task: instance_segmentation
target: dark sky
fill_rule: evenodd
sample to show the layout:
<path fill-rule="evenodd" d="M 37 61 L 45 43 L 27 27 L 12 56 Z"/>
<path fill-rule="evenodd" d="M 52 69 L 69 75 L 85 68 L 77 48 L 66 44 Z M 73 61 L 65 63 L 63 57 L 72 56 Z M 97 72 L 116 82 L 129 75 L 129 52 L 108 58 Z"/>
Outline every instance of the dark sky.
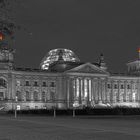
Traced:
<path fill-rule="evenodd" d="M 23 30 L 17 31 L 15 47 L 16 51 L 16 65 L 20 67 L 38 67 L 42 59 L 50 49 L 59 48 L 67 48 L 73 50 L 80 59 L 81 61 L 88 62 L 94 62 L 98 61 L 99 53 L 103 53 L 108 66 L 109 70 L 113 70 L 114 72 L 125 71 L 127 62 L 138 58 L 137 49 L 140 44 L 140 1 L 138 0 L 85 0 L 38 0 L 40 1 L 32 0 L 24 0 L 23 3 L 24 8 L 17 9 L 17 13 L 16 18 L 17 23 L 24 25 L 32 34 L 27 33 Z"/>

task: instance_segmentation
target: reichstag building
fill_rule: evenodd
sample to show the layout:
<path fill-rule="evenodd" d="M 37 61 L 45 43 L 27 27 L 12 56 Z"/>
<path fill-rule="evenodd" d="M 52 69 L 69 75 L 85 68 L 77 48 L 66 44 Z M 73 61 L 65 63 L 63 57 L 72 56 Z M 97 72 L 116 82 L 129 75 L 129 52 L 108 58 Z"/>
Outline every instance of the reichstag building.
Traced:
<path fill-rule="evenodd" d="M 74 52 L 68 49 L 61 48 L 50 50 L 45 57 L 41 61 L 39 69 L 19 68 L 14 65 L 14 54 L 13 50 L 7 47 L 1 47 L 0 50 L 0 108 L 7 110 L 11 110 L 15 108 L 15 104 L 19 109 L 23 110 L 28 109 L 50 109 L 54 107 L 60 109 L 79 108 L 90 107 L 94 108 L 103 107 L 112 107 L 121 106 L 136 107 L 140 107 L 140 59 L 132 62 L 127 63 L 128 71 L 124 74 L 110 73 L 107 68 L 104 58 L 103 54 L 100 55 L 98 63 L 93 63 L 89 62 L 85 63 L 81 62 Z"/>

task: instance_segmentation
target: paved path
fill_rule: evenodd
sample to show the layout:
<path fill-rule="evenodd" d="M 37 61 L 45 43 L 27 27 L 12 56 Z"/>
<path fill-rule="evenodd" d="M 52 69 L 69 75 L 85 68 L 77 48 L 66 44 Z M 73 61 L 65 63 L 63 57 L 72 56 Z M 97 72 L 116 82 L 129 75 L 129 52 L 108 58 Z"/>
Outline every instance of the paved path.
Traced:
<path fill-rule="evenodd" d="M 57 117 L 55 118 L 42 116 L 44 117 L 34 116 L 20 116 L 16 119 L 13 118 L 13 116 L 0 116 L 0 140 L 123 140 L 121 139 L 128 140 L 140 140 L 140 116 L 128 117 L 90 117 L 86 116 L 82 117 L 74 117 L 76 118 L 68 117 Z"/>

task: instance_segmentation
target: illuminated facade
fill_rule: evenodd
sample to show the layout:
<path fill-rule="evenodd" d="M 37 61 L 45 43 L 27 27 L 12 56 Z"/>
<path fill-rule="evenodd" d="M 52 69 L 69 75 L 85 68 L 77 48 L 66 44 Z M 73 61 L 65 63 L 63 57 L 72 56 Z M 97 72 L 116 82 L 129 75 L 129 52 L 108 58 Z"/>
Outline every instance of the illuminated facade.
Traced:
<path fill-rule="evenodd" d="M 61 109 L 66 109 L 75 107 L 79 108 L 83 108 L 87 106 L 92 108 L 105 107 L 127 106 L 130 107 L 140 107 L 140 59 L 133 62 L 127 64 L 128 68 L 128 72 L 125 74 L 114 74 L 109 72 L 105 63 L 103 55 L 101 53 L 98 63 L 86 63 L 80 62 L 80 60 L 71 50 L 65 49 L 56 49 L 52 50 L 43 58 L 39 69 L 21 68 L 17 68 L 14 64 L 14 52 L 12 49 L 6 48 L 1 47 L 0 52 L 0 109 L 9 110 L 13 110 L 17 104 L 18 109 L 38 109 L 45 108 L 49 109 L 55 107 Z"/>

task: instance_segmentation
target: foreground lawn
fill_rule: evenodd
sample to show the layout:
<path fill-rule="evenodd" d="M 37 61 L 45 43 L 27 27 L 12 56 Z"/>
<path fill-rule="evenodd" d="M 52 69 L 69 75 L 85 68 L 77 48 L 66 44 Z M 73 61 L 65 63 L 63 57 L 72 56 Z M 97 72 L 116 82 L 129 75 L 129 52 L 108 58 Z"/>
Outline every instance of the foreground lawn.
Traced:
<path fill-rule="evenodd" d="M 14 116 L 7 115 L 4 116 L 0 116 L 0 140 L 119 140 L 123 139 L 128 140 L 140 140 L 140 116 L 86 116 L 77 116 L 74 118 L 66 116 L 67 117 L 61 116 L 57 116 L 59 117 L 54 118 L 50 116 L 18 116 L 17 120 L 16 118 L 15 120 Z"/>

